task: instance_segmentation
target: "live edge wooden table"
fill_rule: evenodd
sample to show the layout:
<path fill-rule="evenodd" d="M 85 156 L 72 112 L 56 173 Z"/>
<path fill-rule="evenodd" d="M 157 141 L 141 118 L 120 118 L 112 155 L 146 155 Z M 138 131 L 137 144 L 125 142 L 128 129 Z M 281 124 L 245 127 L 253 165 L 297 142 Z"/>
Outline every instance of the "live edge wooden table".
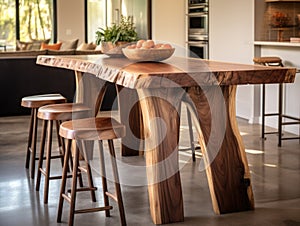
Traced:
<path fill-rule="evenodd" d="M 220 62 L 189 58 L 174 57 L 162 62 L 132 62 L 124 58 L 110 58 L 104 55 L 95 55 L 93 56 L 38 56 L 37 64 L 74 70 L 79 78 L 84 73 L 92 74 L 104 82 L 111 82 L 117 84 L 120 90 L 124 88 L 137 93 L 142 115 L 142 121 L 137 116 L 137 130 L 142 130 L 145 144 L 144 148 L 147 168 L 148 191 L 151 216 L 155 224 L 163 224 L 184 221 L 183 203 L 178 158 L 178 147 L 180 120 L 179 114 L 180 110 L 180 104 L 182 100 L 189 101 L 190 105 L 195 112 L 194 117 L 197 123 L 198 133 L 214 211 L 218 214 L 250 210 L 254 209 L 254 198 L 252 190 L 251 179 L 244 146 L 237 125 L 235 111 L 236 85 L 272 83 L 293 83 L 295 78 L 296 68 L 281 68 Z M 130 96 L 127 96 L 126 105 L 133 106 Z M 122 116 L 122 104 L 120 110 Z M 143 125 L 138 124 L 143 121 Z"/>

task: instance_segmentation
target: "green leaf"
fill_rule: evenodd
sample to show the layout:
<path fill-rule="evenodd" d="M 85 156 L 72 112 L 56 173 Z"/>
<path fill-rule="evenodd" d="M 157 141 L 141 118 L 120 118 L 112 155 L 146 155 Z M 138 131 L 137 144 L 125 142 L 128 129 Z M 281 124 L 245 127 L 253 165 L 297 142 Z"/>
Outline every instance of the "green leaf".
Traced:
<path fill-rule="evenodd" d="M 113 24 L 111 27 L 101 28 L 100 27 L 98 31 L 96 31 L 96 44 L 99 45 L 102 41 L 108 42 L 110 41 L 114 43 L 114 44 L 119 41 L 131 42 L 136 41 L 138 40 L 138 36 L 134 26 L 133 20 L 133 16 L 124 17 L 126 16 L 121 15 L 121 20 L 119 24 Z"/>

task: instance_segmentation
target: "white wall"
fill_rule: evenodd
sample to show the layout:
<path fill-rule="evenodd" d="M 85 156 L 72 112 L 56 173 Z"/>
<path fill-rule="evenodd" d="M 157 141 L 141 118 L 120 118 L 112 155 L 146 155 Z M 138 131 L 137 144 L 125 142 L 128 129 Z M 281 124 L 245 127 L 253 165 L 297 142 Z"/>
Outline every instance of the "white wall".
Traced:
<path fill-rule="evenodd" d="M 253 45 L 254 41 L 254 4 L 253 0 L 229 0 L 225 1 L 215 0 L 210 0 L 209 4 L 209 51 L 210 59 L 214 60 L 252 64 L 252 60 L 254 55 L 254 49 Z M 254 98 L 256 90 L 255 86 L 249 86 L 238 86 L 237 97 L 237 108 L 236 110 L 237 116 L 247 119 L 251 122 L 258 122 L 259 114 Z"/>
<path fill-rule="evenodd" d="M 224 1 L 216 0 L 210 0 L 209 19 L 210 27 L 209 25 L 210 59 L 244 63 L 252 63 L 252 59 L 254 54 L 253 41 L 254 43 L 254 5 L 253 0 L 228 0 Z"/>
<path fill-rule="evenodd" d="M 181 47 L 185 48 L 186 29 L 185 18 L 185 5 L 188 0 L 152 0 L 152 39 L 156 40 L 167 41 L 171 43 L 175 44 Z"/>
<path fill-rule="evenodd" d="M 58 40 L 68 40 L 78 38 L 80 39 L 80 43 L 84 41 L 84 35 L 85 31 L 84 24 L 84 1 L 82 0 L 58 0 L 57 3 L 57 18 L 58 22 L 57 27 Z"/>

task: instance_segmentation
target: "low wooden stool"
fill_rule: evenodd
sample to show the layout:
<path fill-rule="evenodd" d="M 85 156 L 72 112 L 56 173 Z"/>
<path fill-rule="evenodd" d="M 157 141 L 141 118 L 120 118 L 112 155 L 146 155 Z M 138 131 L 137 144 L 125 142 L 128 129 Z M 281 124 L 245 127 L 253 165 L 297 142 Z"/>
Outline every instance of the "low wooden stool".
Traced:
<path fill-rule="evenodd" d="M 99 211 L 105 211 L 107 217 L 110 217 L 110 211 L 113 207 L 109 205 L 109 197 L 117 202 L 122 226 L 126 225 L 125 212 L 123 204 L 116 159 L 114 147 L 113 143 L 113 139 L 122 138 L 125 134 L 125 126 L 119 123 L 111 117 L 100 117 L 98 118 L 91 118 L 68 121 L 61 124 L 60 129 L 60 136 L 68 139 L 67 144 L 67 149 L 64 161 L 63 174 L 61 186 L 57 218 L 57 222 L 61 222 L 64 200 L 70 203 L 69 226 L 73 226 L 74 222 L 74 215 L 80 213 L 87 213 Z M 78 166 L 80 154 L 78 148 L 76 150 L 74 158 L 72 182 L 71 195 L 66 194 L 66 184 L 67 174 L 71 143 L 72 140 L 76 140 L 81 146 L 83 155 L 88 162 L 89 157 L 93 151 L 93 148 L 88 149 L 88 142 L 93 141 L 98 141 L 99 145 L 100 159 L 100 171 L 102 179 L 102 184 L 104 200 L 104 206 L 95 208 L 75 210 L 77 192 L 90 190 L 92 188 L 77 188 L 77 178 L 76 173 Z M 114 176 L 115 194 L 109 193 L 107 186 L 106 173 L 103 149 L 103 140 L 107 140 L 108 142 L 112 165 L 113 175 Z"/>
<path fill-rule="evenodd" d="M 263 84 L 262 89 L 262 130 L 261 135 L 263 139 L 266 139 L 264 134 L 278 134 L 278 146 L 280 147 L 282 143 L 282 140 L 300 139 L 300 137 L 282 137 L 282 127 L 285 125 L 289 125 L 300 124 L 300 118 L 293 117 L 285 114 L 283 114 L 283 85 L 284 84 L 280 83 L 278 93 L 279 93 L 278 98 L 278 112 L 276 113 L 270 113 L 266 114 L 265 111 L 265 84 Z M 281 58 L 271 56 L 273 57 L 259 57 L 253 58 L 253 63 L 258 64 L 266 66 L 276 66 L 283 67 L 283 64 Z M 265 117 L 269 117 L 267 116 L 278 116 L 278 131 L 272 132 L 265 132 Z M 291 122 L 283 122 L 283 118 L 287 118 L 291 120 L 293 121 Z"/>
<path fill-rule="evenodd" d="M 70 120 L 74 119 L 83 118 L 89 116 L 91 109 L 82 104 L 78 103 L 67 103 L 65 104 L 57 104 L 49 105 L 39 108 L 38 113 L 38 118 L 43 120 L 42 134 L 41 139 L 41 144 L 39 160 L 38 165 L 38 170 L 36 182 L 36 191 L 39 191 L 41 178 L 41 174 L 45 176 L 44 191 L 44 203 L 47 204 L 48 202 L 49 185 L 49 181 L 55 179 L 61 179 L 62 176 L 50 176 L 51 163 L 51 159 L 55 159 L 60 158 L 63 166 L 63 161 L 65 152 L 64 143 L 62 139 L 59 135 L 59 127 L 62 121 Z M 59 150 L 59 154 L 55 156 L 52 156 L 52 142 L 53 122 L 56 122 L 56 128 Z M 46 134 L 47 136 L 47 141 L 46 148 L 47 146 L 46 157 L 46 170 L 43 169 L 44 152 L 46 140 Z M 91 198 L 95 201 L 95 197 Z M 92 176 L 88 175 L 89 179 Z"/>
<path fill-rule="evenodd" d="M 28 143 L 26 151 L 26 159 L 25 168 L 29 170 L 29 162 L 30 164 L 30 176 L 33 180 L 35 173 L 35 160 L 39 160 L 36 156 L 36 149 L 37 135 L 38 121 L 37 116 L 38 108 L 49 104 L 56 104 L 63 103 L 67 102 L 66 98 L 59 94 L 45 94 L 43 95 L 38 95 L 23 97 L 21 101 L 21 106 L 32 109 L 31 110 L 31 114 L 29 130 L 28 137 Z"/>

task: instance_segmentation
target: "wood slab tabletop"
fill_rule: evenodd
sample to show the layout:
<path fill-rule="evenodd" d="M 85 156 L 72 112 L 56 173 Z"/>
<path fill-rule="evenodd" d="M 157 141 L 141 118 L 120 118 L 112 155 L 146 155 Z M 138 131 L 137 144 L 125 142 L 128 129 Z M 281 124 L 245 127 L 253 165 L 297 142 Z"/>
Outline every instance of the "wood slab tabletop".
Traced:
<path fill-rule="evenodd" d="M 93 74 L 104 80 L 112 82 L 125 87 L 134 89 L 143 88 L 168 87 L 178 86 L 185 87 L 191 87 L 201 85 L 231 85 L 252 84 L 275 83 L 290 83 L 294 82 L 296 72 L 296 68 L 268 67 L 256 65 L 222 62 L 192 58 L 176 57 L 172 57 L 167 60 L 160 62 L 135 62 L 131 61 L 126 58 L 110 58 L 103 54 L 98 55 L 73 56 L 58 56 L 40 55 L 37 59 L 37 64 L 68 69 L 81 72 Z"/>

